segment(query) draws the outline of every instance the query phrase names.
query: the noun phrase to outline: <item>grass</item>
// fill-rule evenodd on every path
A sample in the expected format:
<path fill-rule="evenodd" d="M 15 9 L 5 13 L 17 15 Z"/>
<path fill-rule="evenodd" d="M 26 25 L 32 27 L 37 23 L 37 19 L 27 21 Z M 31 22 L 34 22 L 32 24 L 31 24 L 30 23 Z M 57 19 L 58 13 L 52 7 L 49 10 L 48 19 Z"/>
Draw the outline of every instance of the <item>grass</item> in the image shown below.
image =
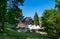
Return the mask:
<path fill-rule="evenodd" d="M 23 33 L 19 32 L 21 33 L 15 32 L 10 33 L 12 32 L 8 32 L 8 34 L 4 33 L 6 34 L 0 35 L 0 39 L 50 39 L 45 35 L 43 35 L 35 33 Z"/>
<path fill-rule="evenodd" d="M 5 26 L 5 32 L 2 36 L 2 34 L 0 34 L 0 39 L 52 39 L 47 37 L 49 36 L 45 35 L 44 35 L 36 33 L 24 32 L 18 32 L 10 28 L 12 26 L 10 24 L 6 23 Z"/>

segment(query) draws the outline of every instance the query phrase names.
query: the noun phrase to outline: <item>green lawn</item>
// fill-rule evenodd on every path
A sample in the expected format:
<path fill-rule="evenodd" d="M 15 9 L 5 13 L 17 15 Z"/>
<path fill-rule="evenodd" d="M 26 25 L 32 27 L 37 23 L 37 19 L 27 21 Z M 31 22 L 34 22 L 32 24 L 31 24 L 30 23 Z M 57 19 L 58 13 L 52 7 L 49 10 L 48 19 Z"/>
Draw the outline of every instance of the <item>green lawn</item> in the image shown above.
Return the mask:
<path fill-rule="evenodd" d="M 47 37 L 49 36 L 45 35 L 44 35 L 36 33 L 24 32 L 18 32 L 14 30 L 10 29 L 11 25 L 10 26 L 7 22 L 5 25 L 5 33 L 3 34 L 4 35 L 0 34 L 0 39 L 52 39 Z"/>
<path fill-rule="evenodd" d="M 29 32 L 22 33 L 24 32 L 19 32 L 12 30 L 6 30 L 6 33 L 2 35 L 0 33 L 0 39 L 51 39 L 46 36 L 48 35 L 43 35 L 36 33 L 27 33 Z"/>
<path fill-rule="evenodd" d="M 24 33 L 12 32 L 8 32 L 8 36 L 6 33 L 4 35 L 0 35 L 0 39 L 50 39 L 45 35 L 43 35 L 35 33 Z"/>

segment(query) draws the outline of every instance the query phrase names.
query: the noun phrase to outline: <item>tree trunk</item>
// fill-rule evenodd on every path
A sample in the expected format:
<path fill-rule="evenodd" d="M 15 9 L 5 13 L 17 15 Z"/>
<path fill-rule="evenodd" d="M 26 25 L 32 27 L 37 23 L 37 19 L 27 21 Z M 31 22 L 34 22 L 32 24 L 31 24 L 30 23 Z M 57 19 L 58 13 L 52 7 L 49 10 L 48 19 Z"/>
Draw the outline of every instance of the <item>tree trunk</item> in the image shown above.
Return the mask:
<path fill-rule="evenodd" d="M 2 24 L 1 29 L 1 33 L 4 33 L 4 18 L 2 18 L 2 23 L 1 21 Z"/>

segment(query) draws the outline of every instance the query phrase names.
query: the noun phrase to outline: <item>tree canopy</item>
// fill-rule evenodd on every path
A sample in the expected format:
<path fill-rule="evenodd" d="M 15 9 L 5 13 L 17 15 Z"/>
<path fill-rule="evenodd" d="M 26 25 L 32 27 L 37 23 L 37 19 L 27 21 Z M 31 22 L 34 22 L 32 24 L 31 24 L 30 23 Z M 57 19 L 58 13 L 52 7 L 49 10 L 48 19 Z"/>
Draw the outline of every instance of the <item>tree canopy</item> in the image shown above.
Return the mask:
<path fill-rule="evenodd" d="M 1 27 L 1 31 L 4 31 L 4 22 L 5 22 L 6 17 L 8 19 L 7 16 L 13 19 L 13 20 L 14 18 L 16 16 L 16 17 L 19 17 L 19 15 L 21 16 L 22 15 L 22 11 L 18 7 L 19 5 L 23 5 L 24 2 L 24 0 L 0 0 L 0 20 L 2 25 L 1 25 L 2 27 Z M 16 13 L 14 12 L 15 9 Z M 10 14 L 10 15 L 7 15 L 7 14 Z M 8 6 L 10 4 L 10 6 Z M 9 4 L 8 4 L 9 1 Z M 11 9 L 8 9 L 11 8 Z M 8 7 L 10 7 L 8 8 Z M 12 6 L 12 7 L 11 7 Z M 16 7 L 17 7 L 17 8 Z M 12 8 L 13 8 L 13 9 Z M 8 13 L 9 12 L 9 13 Z M 20 12 L 21 12 L 21 13 Z M 13 15 L 13 16 L 12 15 Z M 17 15 L 17 16 L 16 15 Z M 12 17 L 11 16 L 12 16 Z"/>
<path fill-rule="evenodd" d="M 39 18 L 37 12 L 35 12 L 34 19 L 34 25 L 39 25 Z"/>
<path fill-rule="evenodd" d="M 42 19 L 42 26 L 46 27 L 45 28 L 45 30 L 48 34 L 48 36 L 52 37 L 54 39 L 58 39 L 60 35 L 60 6 L 59 8 L 60 4 L 60 1 L 59 0 L 55 0 L 56 3 L 55 6 L 57 8 L 53 9 L 48 10 L 48 9 L 43 12 Z"/>

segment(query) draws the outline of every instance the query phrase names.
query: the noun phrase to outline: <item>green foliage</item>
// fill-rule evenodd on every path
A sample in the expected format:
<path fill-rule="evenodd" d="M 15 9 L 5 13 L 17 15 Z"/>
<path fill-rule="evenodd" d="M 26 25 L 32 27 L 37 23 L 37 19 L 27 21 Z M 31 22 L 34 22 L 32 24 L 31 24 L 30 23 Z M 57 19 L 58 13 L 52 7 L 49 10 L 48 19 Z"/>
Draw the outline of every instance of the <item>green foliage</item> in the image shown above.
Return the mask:
<path fill-rule="evenodd" d="M 7 11 L 6 8 L 6 0 L 0 0 L 0 22 L 2 23 L 1 28 L 0 32 L 1 31 L 3 34 L 4 30 L 4 24 L 6 12 Z"/>
<path fill-rule="evenodd" d="M 24 0 L 15 0 L 12 2 L 12 4 L 10 4 L 11 6 L 7 6 L 10 7 L 10 9 L 8 8 L 7 19 L 10 24 L 15 24 L 19 21 L 16 20 L 17 18 L 21 18 L 22 19 L 23 18 L 22 10 L 18 8 L 19 5 L 17 4 L 20 3 L 20 5 L 23 5 L 24 2 Z M 13 0 L 8 0 L 9 1 L 9 3 Z M 11 6 L 13 6 L 11 7 Z M 8 5 L 9 5 L 9 4 Z"/>
<path fill-rule="evenodd" d="M 55 2 L 55 6 L 58 12 L 60 12 L 60 0 L 55 0 L 56 4 Z"/>
<path fill-rule="evenodd" d="M 4 31 L 4 25 L 6 25 L 4 24 L 5 21 L 9 22 L 7 20 L 10 20 L 10 21 L 12 24 L 15 24 L 16 23 L 16 20 L 14 20 L 15 18 L 15 16 L 18 17 L 20 15 L 20 16 L 23 16 L 21 15 L 21 12 L 19 12 L 19 9 L 17 9 L 17 12 L 16 13 L 18 12 L 18 15 L 16 16 L 15 12 L 14 11 L 13 9 L 15 9 L 17 7 L 18 8 L 18 4 L 23 5 L 24 2 L 24 0 L 0 0 L 0 22 L 3 24 L 1 26 L 2 33 Z M 8 7 L 10 7 L 11 10 L 9 10 L 9 8 Z M 8 11 L 11 11 L 11 12 L 7 13 Z M 10 4 L 10 6 L 6 6 Z M 10 7 L 10 6 L 13 6 L 13 7 Z M 7 2 L 9 2 L 9 4 Z M 12 2 L 11 4 L 10 2 Z M 13 8 L 12 10 L 11 8 Z M 8 16 L 7 14 L 9 14 Z M 8 19 L 7 17 L 9 17 Z M 16 10 L 15 10 L 16 11 Z M 10 20 L 11 19 L 11 20 Z"/>
<path fill-rule="evenodd" d="M 10 24 L 14 24 L 18 22 L 17 21 L 15 18 L 21 18 L 22 20 L 23 17 L 22 12 L 23 11 L 18 8 L 14 8 L 16 9 L 11 9 L 9 10 L 7 15 L 8 19 L 8 21 Z"/>
<path fill-rule="evenodd" d="M 22 20 L 23 17 L 22 10 L 17 7 L 14 9 L 16 18 L 21 18 Z M 15 12 L 15 10 L 16 10 L 16 11 Z"/>
<path fill-rule="evenodd" d="M 45 28 L 45 30 L 48 34 L 48 36 L 52 37 L 54 39 L 58 39 L 60 36 L 60 0 L 55 0 L 56 4 L 55 5 L 56 9 L 46 10 L 43 12 L 42 21 L 42 26 L 46 27 Z"/>
<path fill-rule="evenodd" d="M 21 14 L 23 14 L 21 13 L 22 12 L 21 10 L 19 12 L 18 3 L 20 3 L 20 5 L 23 5 L 24 2 L 24 0 L 15 0 L 12 2 L 12 4 L 9 3 L 10 4 L 10 6 L 7 6 L 8 3 L 7 3 L 7 1 L 12 1 L 12 0 L 0 0 L 0 21 L 2 21 L 2 18 L 4 18 L 7 21 L 7 19 L 6 19 L 8 17 L 6 15 L 7 14 L 7 7 L 14 6 L 12 8 L 15 9 L 16 12 L 18 12 L 19 15 L 16 16 L 16 17 L 19 17 L 19 15 L 20 15 L 21 18 Z M 17 8 L 16 7 L 17 7 Z M 16 8 L 16 9 L 15 8 Z M 8 9 L 9 10 L 9 9 Z M 16 11 L 17 10 L 17 11 Z M 20 12 L 21 11 L 21 12 Z"/>
<path fill-rule="evenodd" d="M 14 17 L 14 15 L 16 15 L 16 17 L 22 17 L 22 11 L 18 8 L 18 3 L 20 3 L 22 6 L 24 2 L 24 0 L 15 0 L 13 1 L 11 6 L 13 6 L 12 8 L 17 12 L 14 12 L 13 10 L 10 9 L 11 13 L 9 13 L 11 15 L 10 17 L 13 15 L 12 19 L 14 19 L 13 17 Z M 7 7 L 10 7 L 10 6 L 7 6 L 7 1 L 12 1 L 12 0 L 0 0 L 0 21 L 2 21 L 2 18 L 4 18 L 7 21 L 7 15 L 6 14 L 7 14 Z M 13 14 L 13 13 L 16 13 L 16 14 Z M 10 10 L 8 9 L 8 11 Z M 16 5 L 14 6 L 14 5 Z M 17 8 L 15 9 L 15 8 Z M 13 11 L 13 13 L 12 12 Z M 14 8 L 13 7 L 14 7 Z M 9 16 L 9 15 L 8 16 Z"/>
<path fill-rule="evenodd" d="M 6 0 L 0 0 L 0 23 L 2 20 L 2 18 L 5 18 L 6 10 Z"/>
<path fill-rule="evenodd" d="M 35 12 L 34 19 L 34 25 L 39 25 L 39 18 L 37 12 Z"/>
<path fill-rule="evenodd" d="M 8 21 L 10 24 L 14 24 L 15 22 L 15 12 L 12 8 L 8 13 L 7 17 L 8 15 Z"/>
<path fill-rule="evenodd" d="M 45 10 L 42 17 L 42 21 L 44 28 L 45 26 L 45 31 L 49 34 L 47 35 L 53 37 L 51 38 L 56 38 L 57 39 L 59 36 L 59 31 L 60 33 L 59 29 L 60 30 L 59 26 L 60 28 L 60 13 L 57 13 L 56 10 L 50 9 L 52 10 Z"/>

